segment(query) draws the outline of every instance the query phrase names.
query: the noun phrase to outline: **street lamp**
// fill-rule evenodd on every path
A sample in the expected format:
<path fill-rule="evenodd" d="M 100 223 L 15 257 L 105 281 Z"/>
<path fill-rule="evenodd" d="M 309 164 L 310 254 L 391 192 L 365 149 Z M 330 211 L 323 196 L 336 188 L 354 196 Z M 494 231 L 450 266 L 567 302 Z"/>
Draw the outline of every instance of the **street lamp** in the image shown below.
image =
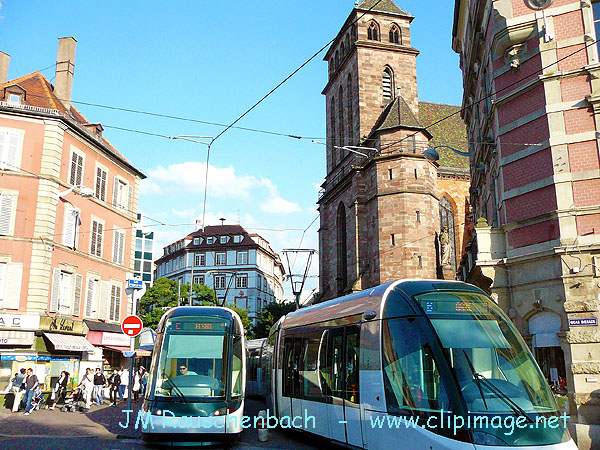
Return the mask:
<path fill-rule="evenodd" d="M 211 146 L 215 139 L 214 137 L 208 136 L 186 135 L 177 135 L 179 136 L 167 137 L 170 139 L 176 139 L 185 140 L 196 143 L 206 145 L 207 147 L 207 155 L 205 175 L 205 182 L 204 197 L 203 208 L 202 225 L 202 229 L 204 229 L 205 223 L 205 216 L 207 196 L 208 173 L 210 153 Z M 197 139 L 210 139 L 210 142 L 205 142 Z"/>
<path fill-rule="evenodd" d="M 93 189 L 82 185 L 76 185 L 64 191 L 58 193 L 58 198 L 64 199 L 64 197 L 74 191 L 79 194 L 84 198 L 88 198 L 92 197 L 95 193 Z"/>
<path fill-rule="evenodd" d="M 456 149 L 450 146 L 444 145 L 439 145 L 432 148 L 429 148 L 424 151 L 423 154 L 425 158 L 431 161 L 438 161 L 440 157 L 436 149 L 441 148 L 446 148 L 451 150 L 455 153 L 462 156 L 469 156 L 469 152 L 464 152 Z"/>

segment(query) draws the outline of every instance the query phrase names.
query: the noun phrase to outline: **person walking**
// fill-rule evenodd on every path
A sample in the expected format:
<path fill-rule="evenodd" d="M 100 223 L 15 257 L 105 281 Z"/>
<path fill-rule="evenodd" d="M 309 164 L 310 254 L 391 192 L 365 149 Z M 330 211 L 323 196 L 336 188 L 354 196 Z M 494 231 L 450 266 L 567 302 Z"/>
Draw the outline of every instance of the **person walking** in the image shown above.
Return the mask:
<path fill-rule="evenodd" d="M 136 402 L 139 400 L 139 395 L 141 388 L 141 380 L 140 371 L 138 370 L 134 372 L 134 374 L 132 391 L 133 393 L 133 401 Z"/>
<path fill-rule="evenodd" d="M 91 407 L 92 396 L 94 387 L 93 372 L 91 368 L 87 368 L 86 373 L 83 377 L 78 386 L 82 389 L 85 401 L 85 409 L 89 410 Z"/>
<path fill-rule="evenodd" d="M 106 382 L 106 378 L 102 372 L 100 368 L 96 368 L 96 372 L 94 375 L 94 383 L 93 400 L 99 405 L 103 404 L 103 395 L 102 391 Z"/>
<path fill-rule="evenodd" d="M 54 395 L 52 406 L 48 409 L 53 410 L 59 401 L 65 402 L 64 401 L 66 395 L 69 378 L 69 372 L 63 370 L 54 388 L 53 397 Z"/>
<path fill-rule="evenodd" d="M 148 377 L 148 373 L 144 367 L 140 366 L 141 387 L 141 393 L 142 399 L 145 395 L 146 387 L 147 387 Z"/>
<path fill-rule="evenodd" d="M 14 398 L 12 410 L 13 413 L 18 412 L 19 407 L 21 403 L 22 398 L 25 392 L 24 388 L 22 388 L 23 383 L 26 377 L 26 370 L 21 367 L 20 372 L 16 373 L 14 378 L 12 380 L 12 391 L 14 395 Z"/>
<path fill-rule="evenodd" d="M 25 387 L 26 409 L 24 415 L 29 415 L 31 410 L 33 407 L 33 399 L 35 391 L 39 386 L 39 382 L 37 376 L 33 372 L 33 368 L 28 368 L 26 372 L 27 375 L 25 379 Z"/>
<path fill-rule="evenodd" d="M 112 374 L 108 381 L 110 388 L 110 401 L 112 402 L 112 406 L 115 407 L 117 403 L 117 398 L 121 382 L 121 379 L 117 369 L 114 369 Z"/>
<path fill-rule="evenodd" d="M 119 395 L 120 401 L 122 402 L 124 398 L 126 398 L 128 395 L 127 389 L 129 381 L 129 373 L 127 369 L 123 368 L 121 368 L 120 376 Z"/>

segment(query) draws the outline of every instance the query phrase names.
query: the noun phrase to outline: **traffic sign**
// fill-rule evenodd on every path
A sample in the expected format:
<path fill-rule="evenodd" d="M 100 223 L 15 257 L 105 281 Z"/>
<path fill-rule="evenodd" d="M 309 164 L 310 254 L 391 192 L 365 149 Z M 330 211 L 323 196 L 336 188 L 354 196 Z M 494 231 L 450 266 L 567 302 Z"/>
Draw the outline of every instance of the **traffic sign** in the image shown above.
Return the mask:
<path fill-rule="evenodd" d="M 142 330 L 143 325 L 142 321 L 138 316 L 134 315 L 130 315 L 125 318 L 122 323 L 121 326 L 123 333 L 131 337 L 136 337 Z"/>
<path fill-rule="evenodd" d="M 127 288 L 132 289 L 143 289 L 143 281 L 139 279 L 128 279 L 127 282 Z"/>

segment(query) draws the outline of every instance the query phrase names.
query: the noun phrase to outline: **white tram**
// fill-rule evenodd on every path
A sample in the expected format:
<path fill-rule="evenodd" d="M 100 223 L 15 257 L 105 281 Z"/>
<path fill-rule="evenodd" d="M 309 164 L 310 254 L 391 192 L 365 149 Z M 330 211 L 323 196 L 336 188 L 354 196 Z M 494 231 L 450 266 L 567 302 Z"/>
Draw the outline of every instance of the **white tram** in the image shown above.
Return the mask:
<path fill-rule="evenodd" d="M 140 420 L 143 439 L 148 442 L 174 445 L 187 442 L 216 442 L 236 438 L 243 430 L 242 424 L 246 367 L 246 349 L 243 326 L 240 317 L 231 309 L 220 307 L 199 307 L 186 306 L 169 309 L 162 318 L 158 327 L 148 383 Z"/>
<path fill-rule="evenodd" d="M 264 363 L 272 369 L 267 395 L 268 408 L 280 421 L 285 417 L 295 420 L 294 426 L 336 442 L 370 450 L 400 448 L 413 450 L 460 449 L 494 450 L 511 448 L 557 450 L 577 449 L 565 427 L 566 417 L 559 414 L 556 402 L 540 370 L 525 343 L 509 319 L 483 291 L 466 283 L 429 280 L 397 281 L 290 313 L 274 326 L 265 346 L 275 351 Z"/>

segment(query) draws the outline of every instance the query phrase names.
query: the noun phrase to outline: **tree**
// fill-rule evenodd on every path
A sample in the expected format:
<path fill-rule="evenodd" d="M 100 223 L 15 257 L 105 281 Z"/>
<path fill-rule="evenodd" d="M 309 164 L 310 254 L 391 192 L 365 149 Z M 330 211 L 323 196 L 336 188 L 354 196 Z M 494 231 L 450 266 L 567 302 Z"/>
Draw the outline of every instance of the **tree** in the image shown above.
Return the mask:
<path fill-rule="evenodd" d="M 296 306 L 294 302 L 281 303 L 271 302 L 263 310 L 256 324 L 251 328 L 255 339 L 268 337 L 271 327 L 283 316 L 291 312 L 296 310 Z"/>
<path fill-rule="evenodd" d="M 249 339 L 252 339 L 252 323 L 248 316 L 248 310 L 241 308 L 231 304 L 227 304 L 226 307 L 236 312 L 240 317 L 244 328 L 248 333 L 246 337 Z"/>
<path fill-rule="evenodd" d="M 161 318 L 167 310 L 178 305 L 178 283 L 173 280 L 165 278 L 160 278 L 155 281 L 153 286 L 147 289 L 144 295 L 141 299 L 141 318 L 145 327 L 156 329 Z M 203 285 L 195 284 L 192 287 L 194 305 L 205 306 L 214 306 L 217 302 L 216 296 L 213 290 Z M 189 305 L 189 284 L 185 283 L 180 286 L 181 305 Z"/>

